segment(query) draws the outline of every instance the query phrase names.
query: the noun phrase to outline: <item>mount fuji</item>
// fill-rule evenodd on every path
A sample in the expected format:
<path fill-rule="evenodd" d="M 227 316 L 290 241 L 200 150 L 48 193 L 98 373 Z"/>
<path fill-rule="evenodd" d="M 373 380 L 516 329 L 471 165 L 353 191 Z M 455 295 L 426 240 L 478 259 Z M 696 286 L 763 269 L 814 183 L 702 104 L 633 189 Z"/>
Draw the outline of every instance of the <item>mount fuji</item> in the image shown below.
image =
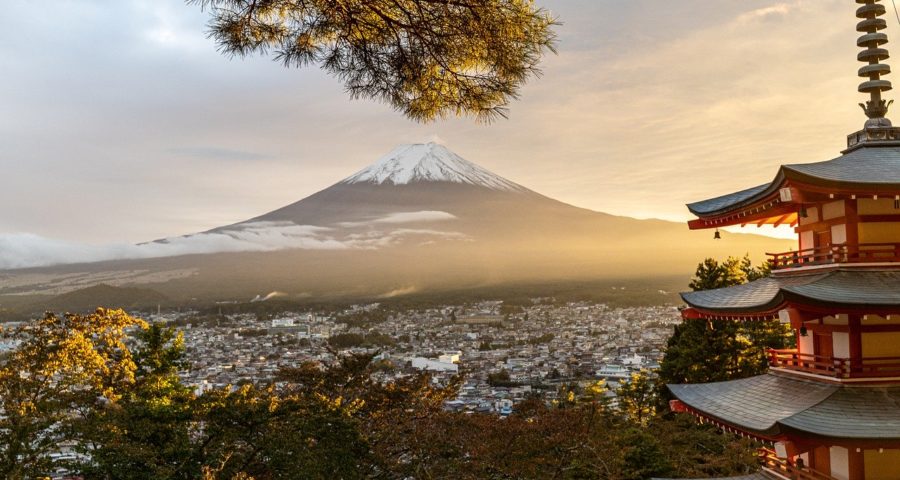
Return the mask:
<path fill-rule="evenodd" d="M 389 296 L 453 288 L 523 282 L 680 275 L 687 278 L 701 259 L 790 247 L 789 242 L 755 235 L 725 234 L 725 241 L 715 242 L 709 232 L 691 232 L 682 224 L 657 220 L 639 220 L 582 209 L 539 194 L 460 157 L 439 143 L 401 145 L 369 166 L 323 190 L 294 203 L 250 219 L 191 235 L 163 239 L 119 249 L 108 257 L 81 258 L 94 262 L 0 271 L 0 294 L 56 294 L 101 283 L 132 286 L 150 286 L 169 298 L 243 299 L 275 291 L 304 296 Z"/>

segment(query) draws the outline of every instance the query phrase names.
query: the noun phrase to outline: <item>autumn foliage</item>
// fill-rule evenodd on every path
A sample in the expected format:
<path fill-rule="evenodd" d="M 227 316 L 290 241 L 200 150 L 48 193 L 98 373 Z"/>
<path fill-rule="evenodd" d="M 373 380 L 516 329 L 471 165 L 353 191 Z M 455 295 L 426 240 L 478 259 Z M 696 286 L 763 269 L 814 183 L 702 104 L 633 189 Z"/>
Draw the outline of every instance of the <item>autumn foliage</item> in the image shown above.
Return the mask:
<path fill-rule="evenodd" d="M 344 355 L 331 365 L 305 364 L 281 372 L 275 383 L 215 389 L 198 396 L 179 380 L 178 372 L 186 368 L 183 340 L 178 330 L 134 319 L 120 310 L 98 310 L 90 315 L 48 316 L 9 335 L 23 342 L 0 362 L 0 478 L 39 478 L 63 471 L 98 479 L 427 479 L 485 479 L 576 478 L 640 479 L 652 476 L 703 476 L 747 473 L 755 467 L 749 443 L 696 424 L 690 419 L 657 413 L 656 396 L 645 374 L 620 392 L 621 409 L 609 405 L 602 382 L 561 392 L 561 401 L 548 404 L 537 398 L 526 399 L 509 418 L 448 412 L 442 405 L 457 394 L 458 380 L 439 387 L 426 375 L 412 375 L 386 381 L 378 380 L 380 372 L 369 355 Z"/>

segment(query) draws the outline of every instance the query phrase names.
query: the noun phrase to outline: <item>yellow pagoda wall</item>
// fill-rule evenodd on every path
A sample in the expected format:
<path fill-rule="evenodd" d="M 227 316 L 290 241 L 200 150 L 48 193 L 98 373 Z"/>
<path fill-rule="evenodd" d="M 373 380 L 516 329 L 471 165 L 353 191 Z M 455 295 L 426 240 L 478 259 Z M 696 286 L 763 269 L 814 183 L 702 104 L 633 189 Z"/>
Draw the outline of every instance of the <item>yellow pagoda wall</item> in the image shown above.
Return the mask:
<path fill-rule="evenodd" d="M 881 357 L 900 357 L 900 332 L 882 332 L 876 333 L 870 332 L 861 334 L 862 348 L 862 354 L 864 358 Z M 900 463 L 897 467 L 900 468 Z"/>
<path fill-rule="evenodd" d="M 867 358 L 882 357 L 900 357 L 900 332 L 865 332 L 860 335 L 862 356 Z M 850 358 L 851 347 L 849 332 L 831 332 L 832 355 L 836 358 Z M 900 316 L 895 315 L 888 318 L 874 314 L 865 316 L 861 321 L 861 326 L 886 325 L 900 326 Z M 807 336 L 797 336 L 798 352 L 807 354 L 820 353 L 815 351 L 815 334 L 811 328 Z M 845 313 L 832 316 L 826 316 L 808 323 L 816 323 L 824 325 L 848 326 L 848 317 Z"/>
<path fill-rule="evenodd" d="M 857 213 L 860 215 L 892 215 L 900 213 L 894 207 L 893 199 L 887 198 L 881 198 L 877 200 L 869 198 L 861 198 L 857 200 Z"/>
<path fill-rule="evenodd" d="M 885 449 L 880 454 L 878 450 L 864 450 L 864 468 L 866 480 L 900 480 L 900 450 L 889 450 Z"/>
<path fill-rule="evenodd" d="M 880 222 L 876 223 L 859 223 L 859 243 L 900 243 L 900 222 Z"/>
<path fill-rule="evenodd" d="M 866 332 L 861 335 L 862 349 L 862 353 L 863 357 L 900 357 L 900 332 Z M 874 325 L 898 325 L 898 319 L 896 315 L 889 318 L 877 315 L 866 315 L 861 321 L 861 325 L 865 326 Z M 900 470 L 900 463 L 898 463 L 898 470 Z"/>
<path fill-rule="evenodd" d="M 860 223 L 858 227 L 859 231 L 859 243 L 896 243 L 900 242 L 900 222 L 876 222 L 874 223 Z M 857 208 L 859 216 L 870 215 L 899 215 L 900 211 L 894 208 L 894 200 L 890 198 L 884 198 L 876 200 L 869 198 L 862 198 L 857 200 Z"/>

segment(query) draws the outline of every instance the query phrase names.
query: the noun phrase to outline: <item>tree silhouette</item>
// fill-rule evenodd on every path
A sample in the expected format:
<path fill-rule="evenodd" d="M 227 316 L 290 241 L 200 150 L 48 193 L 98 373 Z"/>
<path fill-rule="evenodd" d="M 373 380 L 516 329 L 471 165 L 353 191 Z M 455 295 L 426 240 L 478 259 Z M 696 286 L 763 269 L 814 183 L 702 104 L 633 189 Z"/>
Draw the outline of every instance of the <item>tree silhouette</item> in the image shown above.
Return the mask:
<path fill-rule="evenodd" d="M 286 66 L 298 67 L 315 64 L 342 81 L 352 98 L 373 98 L 387 103 L 411 119 L 423 122 L 451 115 L 471 115 L 484 122 L 506 114 L 506 107 L 529 78 L 540 73 L 537 66 L 546 50 L 552 51 L 555 38 L 552 28 L 556 22 L 545 10 L 534 7 L 532 2 L 519 0 L 186 0 L 210 12 L 209 33 L 224 54 L 242 57 L 255 53 L 272 54 Z"/>

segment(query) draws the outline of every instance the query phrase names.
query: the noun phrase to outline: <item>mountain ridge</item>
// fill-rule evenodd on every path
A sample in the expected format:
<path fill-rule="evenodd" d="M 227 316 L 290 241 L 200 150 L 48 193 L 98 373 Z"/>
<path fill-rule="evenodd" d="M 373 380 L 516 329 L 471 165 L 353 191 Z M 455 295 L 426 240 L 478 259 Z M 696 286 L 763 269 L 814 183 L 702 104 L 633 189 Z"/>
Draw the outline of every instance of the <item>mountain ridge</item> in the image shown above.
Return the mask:
<path fill-rule="evenodd" d="M 776 250 L 785 252 L 793 243 L 762 236 L 726 233 L 719 242 L 708 232 L 691 231 L 683 224 L 654 219 L 640 220 L 576 207 L 532 191 L 457 156 L 440 144 L 401 146 L 347 178 L 298 201 L 244 221 L 185 236 L 171 237 L 139 246 L 131 258 L 112 258 L 105 262 L 5 272 L 15 278 L 0 287 L 0 294 L 64 290 L 69 283 L 81 288 L 100 281 L 114 281 L 115 285 L 147 286 L 175 300 L 196 297 L 223 299 L 253 297 L 275 291 L 299 295 L 386 295 L 531 281 L 674 275 L 688 276 L 703 258 Z"/>
<path fill-rule="evenodd" d="M 529 190 L 459 156 L 443 145 L 433 142 L 415 144 L 406 144 L 398 146 L 375 162 L 338 183 L 348 184 L 363 183 L 402 185 L 419 182 L 439 182 L 462 183 L 494 189 L 512 191 L 529 191 Z"/>

